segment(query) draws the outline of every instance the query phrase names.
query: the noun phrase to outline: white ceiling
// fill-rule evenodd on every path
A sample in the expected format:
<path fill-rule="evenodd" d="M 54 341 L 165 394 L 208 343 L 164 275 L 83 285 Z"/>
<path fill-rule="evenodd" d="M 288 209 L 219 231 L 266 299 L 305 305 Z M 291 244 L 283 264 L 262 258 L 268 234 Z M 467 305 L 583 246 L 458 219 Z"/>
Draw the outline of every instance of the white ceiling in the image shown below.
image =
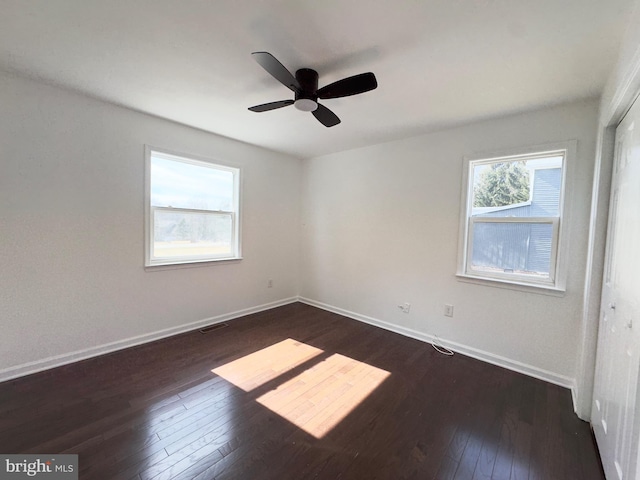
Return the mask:
<path fill-rule="evenodd" d="M 467 122 L 598 95 L 616 59 L 618 49 L 634 0 L 161 0 L 0 0 L 0 69 L 69 88 L 108 101 L 253 144 L 302 157 L 310 157 L 406 137 Z M 291 107 L 263 113 L 248 112 L 248 106 L 291 98 L 293 94 L 262 69 L 249 54 L 254 51 L 270 51 L 292 72 L 306 66 L 320 72 L 320 87 L 344 77 L 368 71 L 376 73 L 379 89 L 352 97 L 321 101 L 342 119 L 342 124 L 327 129 L 311 115 Z"/>

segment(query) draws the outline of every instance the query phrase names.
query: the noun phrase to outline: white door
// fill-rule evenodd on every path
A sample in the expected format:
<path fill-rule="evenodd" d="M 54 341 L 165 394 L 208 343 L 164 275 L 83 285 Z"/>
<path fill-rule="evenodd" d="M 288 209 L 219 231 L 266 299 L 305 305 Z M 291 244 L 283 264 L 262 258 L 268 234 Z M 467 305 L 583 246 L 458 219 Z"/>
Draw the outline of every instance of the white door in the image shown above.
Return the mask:
<path fill-rule="evenodd" d="M 592 421 L 607 480 L 640 480 L 639 450 L 640 418 L 640 398 L 638 394 L 640 362 L 640 101 L 636 101 L 616 130 L 616 143 L 607 242 L 607 254 L 603 286 L 594 393 Z"/>

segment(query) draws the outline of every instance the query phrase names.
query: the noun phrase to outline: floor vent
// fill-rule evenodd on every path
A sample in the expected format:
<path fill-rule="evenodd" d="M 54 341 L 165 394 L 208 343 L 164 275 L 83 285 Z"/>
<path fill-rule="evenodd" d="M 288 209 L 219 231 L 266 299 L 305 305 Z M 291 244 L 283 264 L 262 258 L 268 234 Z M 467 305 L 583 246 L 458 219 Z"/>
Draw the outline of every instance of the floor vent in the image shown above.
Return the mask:
<path fill-rule="evenodd" d="M 224 323 L 219 323 L 221 324 L 217 324 L 205 327 L 199 330 L 201 334 L 206 334 L 211 332 L 215 330 L 218 330 L 224 328 L 228 326 L 228 324 Z"/>

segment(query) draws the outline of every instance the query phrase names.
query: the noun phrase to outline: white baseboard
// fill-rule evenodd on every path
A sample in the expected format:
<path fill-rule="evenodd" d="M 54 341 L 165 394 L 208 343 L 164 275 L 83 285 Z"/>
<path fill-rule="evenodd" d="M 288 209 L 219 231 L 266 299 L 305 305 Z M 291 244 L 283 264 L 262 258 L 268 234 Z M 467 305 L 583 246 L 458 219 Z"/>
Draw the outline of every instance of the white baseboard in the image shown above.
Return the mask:
<path fill-rule="evenodd" d="M 578 400 L 577 383 L 578 382 L 574 381 L 570 388 L 571 392 L 572 402 L 574 411 L 580 419 L 589 422 L 591 421 L 588 419 L 582 418 L 584 417 L 580 415 L 580 413 L 578 409 Z"/>
<path fill-rule="evenodd" d="M 367 316 L 303 297 L 293 297 L 228 313 L 186 324 L 98 346 L 50 357 L 44 359 L 15 366 L 0 370 L 0 383 L 5 381 L 120 350 L 223 322 L 296 302 L 300 302 L 406 336 L 429 343 L 434 343 L 434 336 Z M 576 384 L 574 379 L 481 350 L 458 343 L 439 338 L 439 343 L 455 352 L 570 389 L 575 409 L 576 403 Z"/>
<path fill-rule="evenodd" d="M 0 382 L 2 382 L 68 364 L 150 342 L 175 335 L 202 328 L 202 327 L 232 320 L 240 317 L 297 302 L 297 297 L 288 298 L 208 318 L 182 325 L 105 344 L 47 358 L 7 368 L 0 371 Z"/>
<path fill-rule="evenodd" d="M 438 338 L 439 344 L 455 352 L 495 365 L 567 388 L 571 389 L 575 407 L 575 379 L 504 357 L 455 342 Z M 299 297 L 298 300 L 303 303 L 335 313 L 406 336 L 432 344 L 436 338 L 432 335 L 427 334 L 343 309 L 307 298 Z"/>

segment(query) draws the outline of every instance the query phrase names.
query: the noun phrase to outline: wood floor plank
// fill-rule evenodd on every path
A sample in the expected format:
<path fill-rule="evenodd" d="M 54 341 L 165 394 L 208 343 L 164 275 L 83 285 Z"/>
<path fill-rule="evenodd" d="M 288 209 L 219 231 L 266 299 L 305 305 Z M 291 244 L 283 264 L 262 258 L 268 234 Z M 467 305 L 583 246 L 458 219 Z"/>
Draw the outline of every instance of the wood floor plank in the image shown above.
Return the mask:
<path fill-rule="evenodd" d="M 11 453 L 78 453 L 81 480 L 235 479 L 270 480 L 310 478 L 351 480 L 378 479 L 604 480 L 589 425 L 575 417 L 569 390 L 457 354 L 451 358 L 440 355 L 428 344 L 306 305 L 297 303 L 232 320 L 227 327 L 205 334 L 191 332 L 0 384 L 0 451 Z"/>

